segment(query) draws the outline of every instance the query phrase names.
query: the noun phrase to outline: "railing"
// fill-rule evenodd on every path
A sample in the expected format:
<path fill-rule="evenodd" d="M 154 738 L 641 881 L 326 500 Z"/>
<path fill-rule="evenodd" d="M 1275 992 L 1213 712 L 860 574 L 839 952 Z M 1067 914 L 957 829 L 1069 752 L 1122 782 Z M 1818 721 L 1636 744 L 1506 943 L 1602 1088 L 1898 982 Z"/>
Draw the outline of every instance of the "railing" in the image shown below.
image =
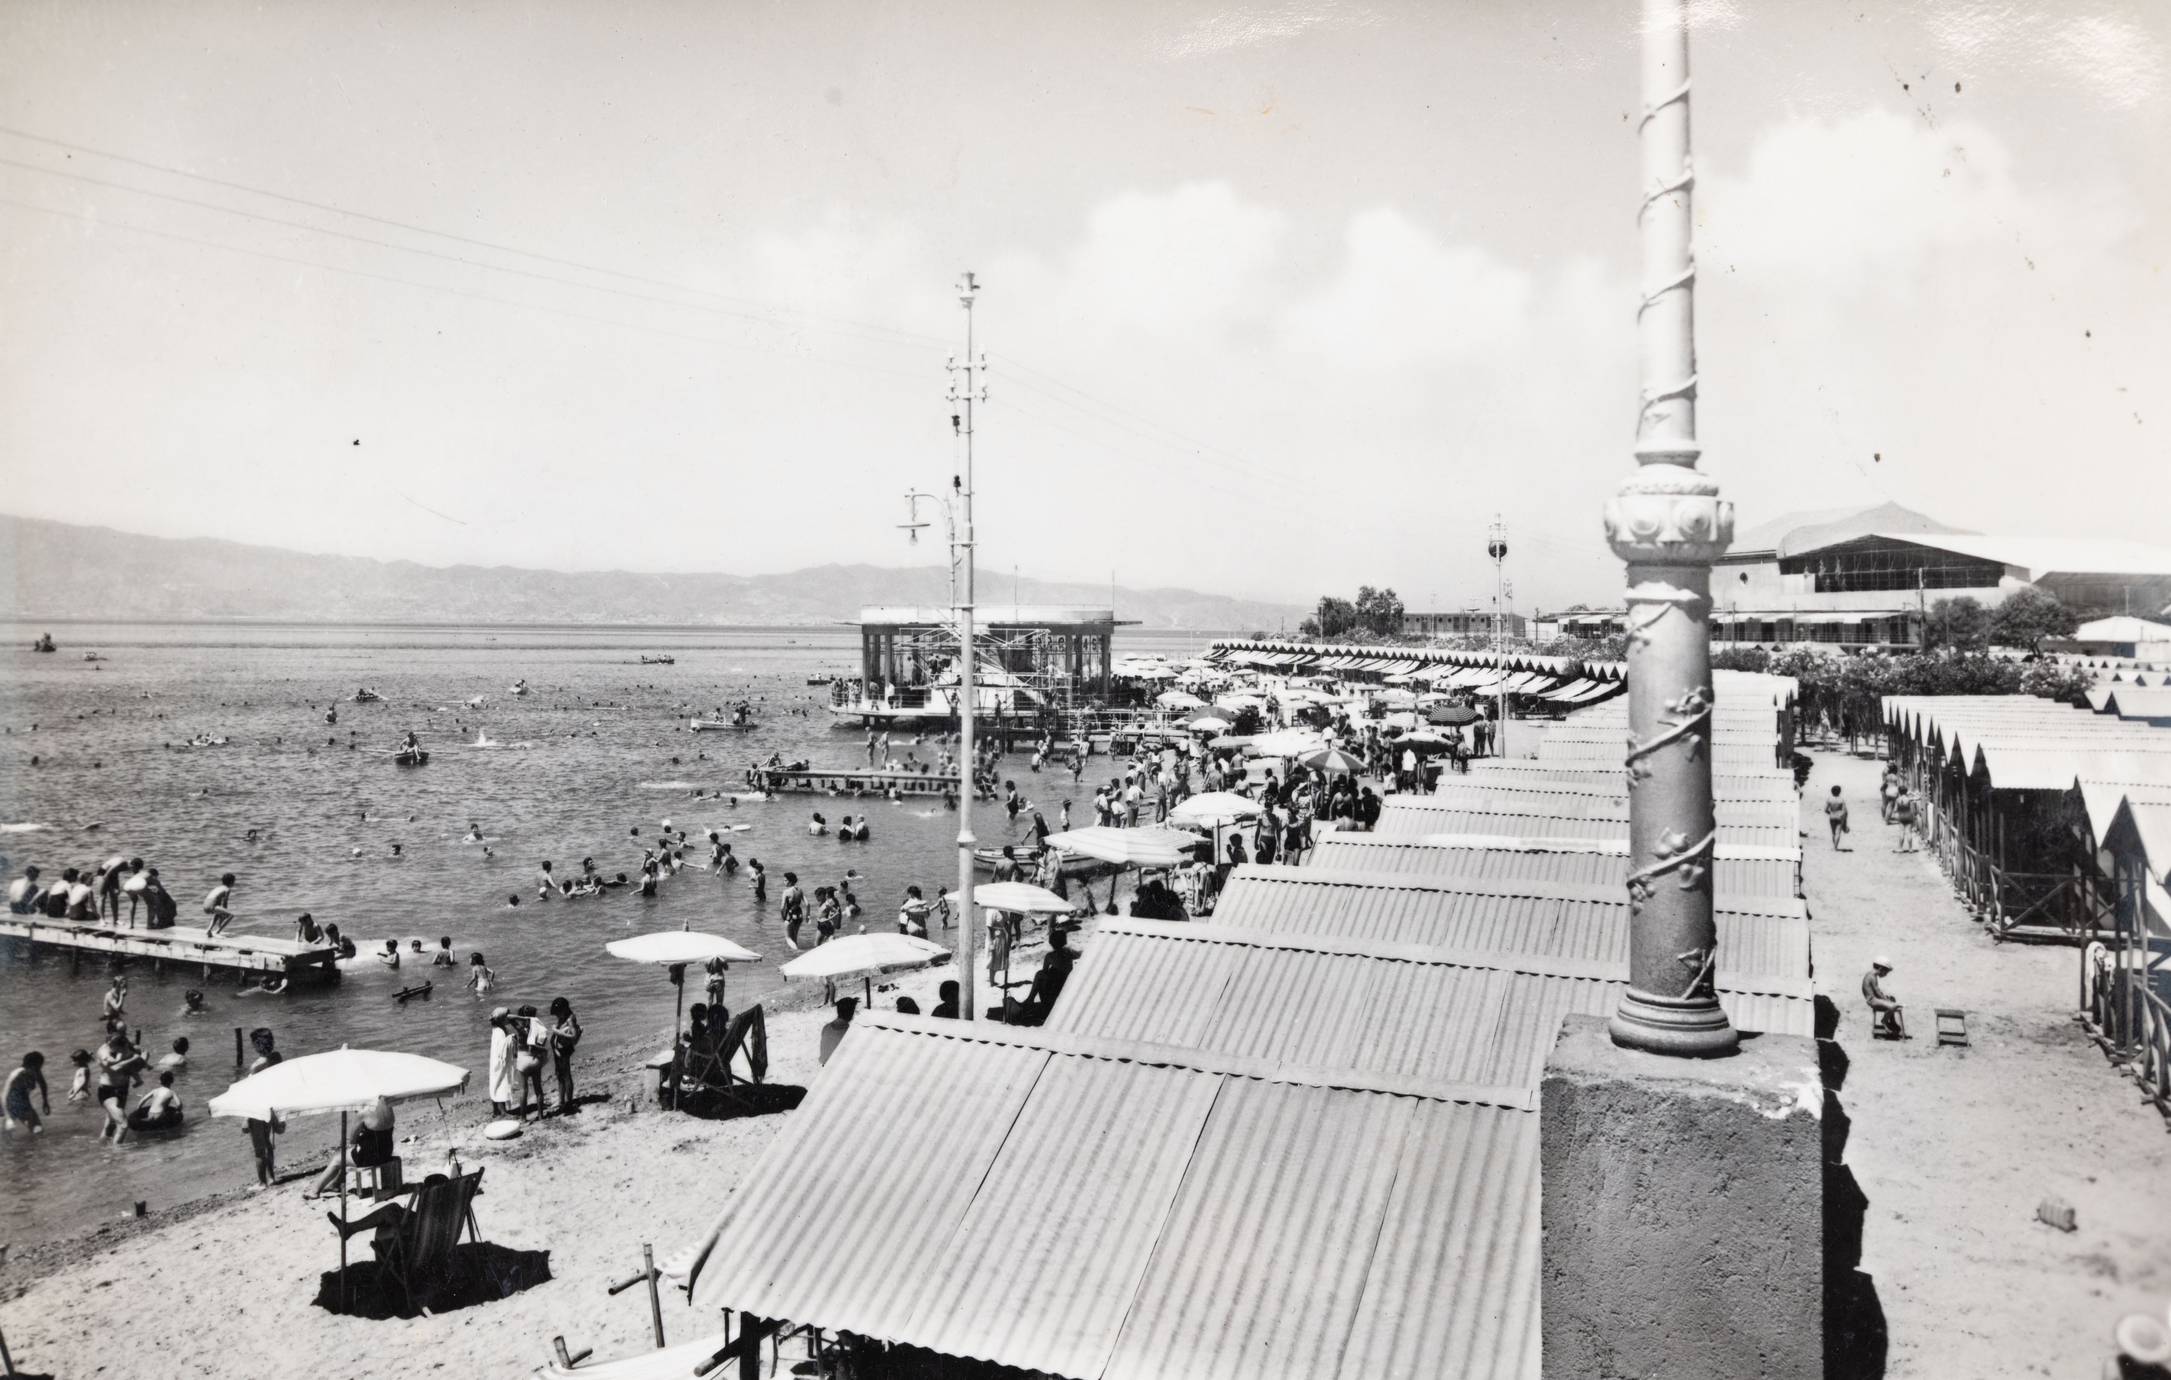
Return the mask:
<path fill-rule="evenodd" d="M 2163 942 L 2155 941 L 2145 948 L 2108 949 L 2098 942 L 2086 946 L 2081 958 L 2081 1023 L 2115 1065 L 2135 1078 L 2146 1100 L 2171 1121 L 2171 1001 L 2166 1001 L 2166 990 L 2171 988 L 2171 973 L 2161 969 Z"/>
<path fill-rule="evenodd" d="M 2087 879 L 2073 872 L 2049 874 L 2009 872 L 1985 862 L 1981 868 L 1986 874 L 1986 902 L 1983 915 L 1993 937 L 2002 940 L 2021 930 L 2054 930 L 2075 941 L 2085 941 L 2115 928 L 2109 914 Z"/>

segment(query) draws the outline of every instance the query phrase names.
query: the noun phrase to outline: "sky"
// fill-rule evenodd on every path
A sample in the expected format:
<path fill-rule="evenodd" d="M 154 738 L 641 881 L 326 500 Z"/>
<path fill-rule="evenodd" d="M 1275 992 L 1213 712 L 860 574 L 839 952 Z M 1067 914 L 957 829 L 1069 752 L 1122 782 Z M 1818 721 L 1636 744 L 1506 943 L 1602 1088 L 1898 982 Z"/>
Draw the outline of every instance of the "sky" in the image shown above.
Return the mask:
<path fill-rule="evenodd" d="M 441 564 L 761 573 L 835 562 L 938 562 L 942 519 L 909 546 L 905 493 L 945 489 L 961 462 L 944 364 L 964 348 L 959 273 L 978 275 L 973 342 L 990 364 L 974 449 L 980 569 L 1297 602 L 1388 584 L 1412 607 L 1464 608 L 1491 597 L 1486 527 L 1506 522 L 1516 609 L 1614 601 L 1623 577 L 1599 530 L 1603 502 L 1630 470 L 1635 409 L 1636 5 L 1613 3 L 1258 4 L 476 3 L 0 3 L 0 510 L 137 531 Z M 1743 529 L 1788 510 L 1895 501 L 1973 530 L 2161 542 L 2171 466 L 2171 7 L 2146 3 L 1692 3 L 1701 442 Z"/>

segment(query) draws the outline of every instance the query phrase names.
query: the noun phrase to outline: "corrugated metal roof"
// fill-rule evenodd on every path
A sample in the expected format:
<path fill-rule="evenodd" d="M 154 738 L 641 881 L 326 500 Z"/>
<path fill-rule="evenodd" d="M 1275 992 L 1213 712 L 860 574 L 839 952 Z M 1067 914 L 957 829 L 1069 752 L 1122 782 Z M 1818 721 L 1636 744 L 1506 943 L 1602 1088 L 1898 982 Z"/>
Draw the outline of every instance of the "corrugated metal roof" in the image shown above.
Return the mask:
<path fill-rule="evenodd" d="M 1437 876 L 1554 881 L 1581 885 L 1625 887 L 1630 866 L 1626 841 L 1591 841 L 1598 845 L 1617 843 L 1618 847 L 1543 848 L 1544 840 L 1488 840 L 1481 836 L 1397 836 L 1374 833 L 1333 833 L 1318 837 L 1310 860 L 1321 867 Z M 1718 893 L 1784 898 L 1799 895 L 1799 850 L 1746 849 L 1720 844 L 1714 864 L 1714 884 Z"/>
<path fill-rule="evenodd" d="M 2141 844 L 2147 872 L 2159 882 L 2171 884 L 2171 799 L 2140 801 L 2128 798 L 2122 801 L 2122 811 L 2130 821 Z"/>
<path fill-rule="evenodd" d="M 2165 750 L 2152 752 L 2097 750 L 2058 746 L 2025 747 L 1994 743 L 1978 744 L 1974 769 L 1986 774 L 1992 790 L 2072 790 L 2079 779 L 2120 782 L 2171 784 L 2171 741 L 2166 742 Z"/>
<path fill-rule="evenodd" d="M 1213 923 L 1283 934 L 1349 938 L 1474 950 L 1507 951 L 1626 964 L 1630 918 L 1624 889 L 1526 881 L 1500 881 L 1248 864 L 1233 870 L 1212 916 Z M 1805 906 L 1800 900 L 1723 896 L 1714 899 L 1720 943 L 1718 970 L 1723 983 L 1740 990 L 1766 979 L 1796 980 L 1811 973 L 1810 939 Z"/>
<path fill-rule="evenodd" d="M 1534 1089 L 1565 1014 L 1608 1014 L 1629 977 L 1627 966 L 1586 960 L 1264 932 L 1235 925 L 1135 921 L 1109 921 L 1096 931 L 1046 1028 L 1260 1057 L 1286 1063 L 1320 1063 L 1380 1073 Z M 1812 984 L 1805 977 L 1751 979 L 1752 994 L 1722 983 L 1722 998 L 1731 1015 L 1745 994 L 1750 1008 L 1734 1018 L 1739 1027 L 1813 1035 Z"/>
<path fill-rule="evenodd" d="M 1397 835 L 1448 834 L 1489 834 L 1547 840 L 1627 840 L 1630 832 L 1626 809 L 1610 812 L 1532 814 L 1488 808 L 1468 808 L 1432 797 L 1396 796 L 1385 801 L 1377 828 L 1378 833 Z M 1748 825 L 1729 822 L 1721 810 L 1718 826 L 1719 842 L 1733 845 L 1781 848 L 1799 845 L 1800 825 Z"/>
<path fill-rule="evenodd" d="M 1622 764 L 1626 754 L 1625 742 L 1619 739 L 1607 740 L 1557 741 L 1549 738 L 1540 742 L 1537 761 L 1592 762 L 1617 766 Z M 1777 750 L 1776 743 L 1731 743 L 1723 740 L 1709 747 L 1715 771 L 1723 771 L 1730 766 L 1756 766 L 1773 764 Z"/>
<path fill-rule="evenodd" d="M 1444 781 L 1431 795 L 1396 795 L 1388 797 L 1382 809 L 1402 805 L 1417 809 L 1492 809 L 1504 814 L 1543 814 L 1569 818 L 1628 819 L 1627 797 L 1602 794 L 1594 789 L 1563 789 L 1554 783 L 1510 784 L 1491 778 L 1469 781 L 1459 777 Z M 1714 799 L 1717 823 L 1782 827 L 1799 824 L 1800 808 L 1797 800 Z"/>
<path fill-rule="evenodd" d="M 1498 763 L 1472 766 L 1471 771 L 1444 778 L 1440 784 L 1450 790 L 1493 789 L 1591 795 L 1626 801 L 1627 783 L 1624 767 L 1527 759 L 1513 767 Z M 1768 770 L 1768 775 L 1753 774 L 1757 769 L 1736 770 L 1713 775 L 1714 798 L 1728 801 L 1775 803 L 1790 810 L 1798 805 L 1799 797 L 1790 772 Z"/>
<path fill-rule="evenodd" d="M 1946 550 L 2022 568 L 2031 584 L 2053 574 L 2171 575 L 2171 549 L 2122 539 L 2022 537 L 1963 535 L 1924 536 L 1919 534 L 1878 532 L 1870 535 Z"/>
<path fill-rule="evenodd" d="M 1462 1375 L 1537 1377 L 1537 1119 L 1528 1096 L 1473 1102 L 1484 1091 L 1423 1082 L 1373 1085 L 1221 1055 L 1069 1034 L 887 1015 L 860 1017 L 811 1092 L 740 1186 L 692 1295 L 697 1308 L 729 1307 L 1085 1380 L 1113 1377 L 1398 1377 L 1436 1374 L 1441 1355 L 1460 1356 Z"/>
<path fill-rule="evenodd" d="M 2104 710 L 2125 719 L 2171 718 L 2171 688 L 2131 688 L 2123 686 L 2110 686 L 2105 699 Z"/>

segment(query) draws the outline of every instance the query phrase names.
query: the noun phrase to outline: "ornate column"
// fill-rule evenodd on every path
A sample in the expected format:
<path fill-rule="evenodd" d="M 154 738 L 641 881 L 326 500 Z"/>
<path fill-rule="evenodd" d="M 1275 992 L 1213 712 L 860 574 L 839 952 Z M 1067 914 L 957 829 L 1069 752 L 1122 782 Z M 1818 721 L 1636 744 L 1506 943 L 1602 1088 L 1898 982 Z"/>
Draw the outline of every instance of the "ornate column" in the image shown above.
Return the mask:
<path fill-rule="evenodd" d="M 1696 469 L 1696 368 L 1693 337 L 1692 174 L 1689 151 L 1689 74 L 1684 0 L 1643 0 L 1641 154 L 1643 199 L 1639 213 L 1643 291 L 1639 319 L 1642 389 L 1635 455 L 1639 468 L 1604 510 L 1608 542 L 1627 566 L 1629 717 L 1627 768 L 1631 809 L 1631 981 L 1609 1030 L 1620 1046 L 1669 1055 L 1703 1057 L 1731 1053 L 1738 1040 L 1716 998 L 1712 863 L 1716 834 L 1712 797 L 1712 696 L 1709 662 L 1710 573 L 1732 538 L 1732 505 L 1717 499 L 1717 484 Z"/>

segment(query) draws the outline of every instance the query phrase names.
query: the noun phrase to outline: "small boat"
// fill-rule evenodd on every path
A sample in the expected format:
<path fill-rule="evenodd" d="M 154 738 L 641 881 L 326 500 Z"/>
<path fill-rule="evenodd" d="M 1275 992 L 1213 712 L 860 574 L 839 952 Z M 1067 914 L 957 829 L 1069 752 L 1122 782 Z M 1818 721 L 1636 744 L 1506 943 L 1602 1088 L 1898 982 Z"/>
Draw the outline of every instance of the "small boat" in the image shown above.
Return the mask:
<path fill-rule="evenodd" d="M 188 740 L 185 746 L 193 748 L 202 748 L 224 746 L 228 744 L 229 739 L 222 737 L 214 737 L 205 732 Z"/>
<path fill-rule="evenodd" d="M 668 655 L 659 655 L 655 656 L 643 655 L 639 659 L 640 663 L 645 665 L 656 664 L 675 664 L 675 657 Z"/>
<path fill-rule="evenodd" d="M 428 750 L 414 749 L 402 749 L 393 754 L 394 764 L 401 766 L 418 766 L 425 765 L 431 760 Z"/>
<path fill-rule="evenodd" d="M 99 662 L 107 659 L 95 652 L 85 652 L 82 659 L 86 662 Z"/>
<path fill-rule="evenodd" d="M 364 703 L 379 702 L 384 698 L 381 694 L 369 688 L 364 687 L 357 690 L 352 697 L 354 703 Z"/>
<path fill-rule="evenodd" d="M 832 684 L 837 678 L 832 675 L 818 674 L 807 677 L 805 683 L 810 686 L 824 686 Z"/>
<path fill-rule="evenodd" d="M 48 633 L 42 635 L 31 644 L 32 652 L 51 653 L 56 651 L 56 646 L 50 634 Z"/>
<path fill-rule="evenodd" d="M 529 692 L 528 683 L 523 679 L 515 682 L 510 688 L 510 693 L 516 696 L 526 696 Z"/>

